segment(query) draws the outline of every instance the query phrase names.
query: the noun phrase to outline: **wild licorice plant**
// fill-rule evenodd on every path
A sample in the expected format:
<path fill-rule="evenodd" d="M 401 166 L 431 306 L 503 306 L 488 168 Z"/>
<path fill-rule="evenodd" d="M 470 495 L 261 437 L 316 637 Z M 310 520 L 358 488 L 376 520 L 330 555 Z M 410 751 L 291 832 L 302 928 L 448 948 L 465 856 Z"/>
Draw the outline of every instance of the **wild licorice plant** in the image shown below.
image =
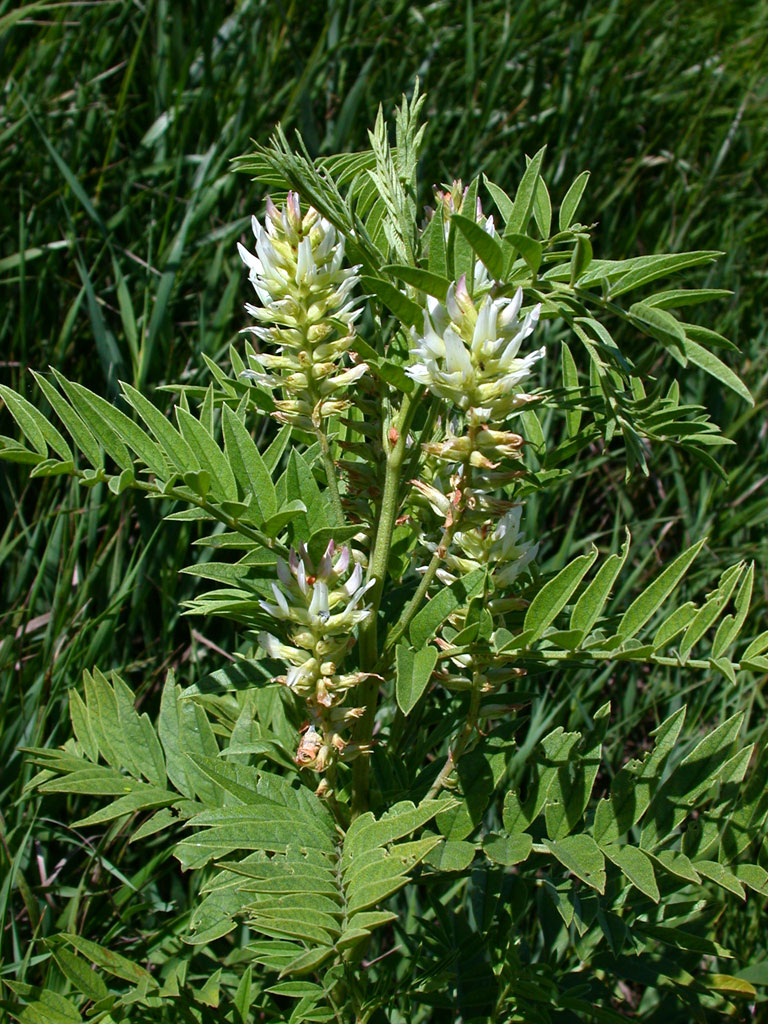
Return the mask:
<path fill-rule="evenodd" d="M 588 228 L 575 220 L 588 175 L 579 175 L 561 202 L 556 230 L 540 152 L 530 160 L 513 199 L 487 179 L 482 184 L 498 215 L 482 213 L 479 180 L 441 190 L 426 217 L 416 207 L 420 96 L 397 111 L 394 146 L 380 116 L 367 152 L 313 161 L 281 135 L 239 164 L 274 191 L 263 222 L 254 219 L 255 251 L 239 246 L 257 300 L 248 307 L 254 341 L 231 347 L 232 374 L 211 363 L 207 389 L 179 386 L 174 425 L 141 393 L 125 384 L 123 410 L 54 371 L 35 378 L 70 439 L 26 400 L 6 387 L 1 393 L 26 442 L 3 438 L 3 457 L 32 465 L 32 475 L 75 474 L 85 487 L 104 480 L 116 495 L 131 487 L 184 506 L 167 518 L 208 520 L 217 557 L 184 570 L 221 585 L 196 599 L 190 613 L 232 617 L 245 627 L 236 663 L 183 693 L 169 674 L 156 723 L 137 713 L 128 686 L 93 669 L 71 693 L 72 739 L 60 750 L 35 750 L 38 791 L 89 793 L 114 799 L 78 824 L 125 822 L 138 843 L 167 834 L 167 850 L 194 878 L 198 896 L 180 946 L 174 928 L 142 964 L 77 933 L 61 934 L 39 951 L 50 960 L 48 989 L 14 984 L 19 1020 L 159 1021 L 208 1020 L 212 1004 L 227 1021 L 618 1021 L 627 983 L 648 988 L 634 1014 L 648 1020 L 678 1004 L 685 1020 L 728 1011 L 755 991 L 737 977 L 710 925 L 724 899 L 768 894 L 763 844 L 766 813 L 764 758 L 739 742 L 739 715 L 699 737 L 686 736 L 684 705 L 657 726 L 652 747 L 612 775 L 600 767 L 609 703 L 568 732 L 541 712 L 541 696 L 566 686 L 573 670 L 621 662 L 723 675 L 766 668 L 767 632 L 736 653 L 752 593 L 753 566 L 729 567 L 700 605 L 675 603 L 675 593 L 704 542 L 680 553 L 626 608 L 615 608 L 610 594 L 629 556 L 630 537 L 601 561 L 594 545 L 547 578 L 536 570 L 537 539 L 525 535 L 526 498 L 566 483 L 578 454 L 589 445 L 623 442 L 628 470 L 643 469 L 654 446 L 671 445 L 717 470 L 711 450 L 726 441 L 700 408 L 683 405 L 676 385 L 661 393 L 650 372 L 661 355 L 696 365 L 750 400 L 742 382 L 706 346 L 712 334 L 670 311 L 716 296 L 706 289 L 650 290 L 655 281 L 714 260 L 712 251 L 613 260 L 593 260 Z M 627 323 L 644 338 L 635 359 L 618 349 L 610 323 Z M 220 965 L 213 978 L 200 976 L 193 962 L 203 954 Z M 644 297 L 625 309 L 624 297 L 640 289 Z M 542 450 L 543 421 L 556 444 Z"/>

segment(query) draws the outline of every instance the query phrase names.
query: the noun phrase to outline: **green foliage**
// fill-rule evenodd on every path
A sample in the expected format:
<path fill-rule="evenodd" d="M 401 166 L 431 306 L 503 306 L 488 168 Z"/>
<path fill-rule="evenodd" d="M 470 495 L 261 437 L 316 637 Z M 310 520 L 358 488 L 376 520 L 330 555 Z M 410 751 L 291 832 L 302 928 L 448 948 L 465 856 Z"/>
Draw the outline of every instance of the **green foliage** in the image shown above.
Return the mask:
<path fill-rule="evenodd" d="M 243 162 L 277 196 L 290 185 L 346 233 L 351 261 L 364 264 L 363 288 L 372 299 L 355 354 L 370 365 L 359 408 L 329 425 L 333 459 L 348 481 L 340 521 L 320 440 L 253 427 L 276 407 L 267 389 L 240 374 L 259 367 L 254 348 L 232 349 L 229 375 L 220 366 L 226 322 L 240 284 L 232 270 L 220 310 L 202 298 L 195 368 L 171 389 L 178 396 L 175 424 L 141 392 L 162 374 L 172 311 L 199 284 L 198 253 L 216 253 L 207 273 L 220 293 L 221 253 L 242 228 L 241 206 L 192 253 L 205 212 L 244 187 L 222 165 L 245 144 L 194 160 L 194 199 L 175 220 L 175 191 L 167 206 L 159 292 L 150 277 L 140 288 L 96 205 L 55 146 L 41 132 L 57 174 L 77 205 L 67 215 L 93 224 L 109 259 L 77 259 L 78 295 L 52 362 L 87 313 L 103 366 L 105 387 L 91 368 L 37 374 L 41 392 L 3 387 L 3 400 L 24 437 L 4 439 L 4 458 L 30 467 L 45 501 L 72 474 L 88 490 L 71 489 L 71 535 L 59 526 L 33 565 L 50 528 L 44 518 L 24 524 L 17 549 L 37 573 L 32 598 L 41 601 L 53 578 L 79 579 L 78 543 L 99 555 L 92 574 L 58 607 L 38 646 L 55 688 L 69 685 L 73 741 L 66 722 L 40 716 L 23 740 L 44 770 L 18 806 L 35 807 L 36 793 L 59 793 L 62 820 L 98 838 L 92 875 L 30 888 L 29 829 L 4 831 L 12 886 L 31 922 L 49 891 L 76 891 L 64 916 L 48 917 L 24 961 L 14 920 L 17 978 L 6 1008 L 21 1019 L 204 1020 L 215 1006 L 225 1019 L 366 1019 L 391 1003 L 396 960 L 400 1011 L 409 1019 L 616 1019 L 620 998 L 642 1019 L 695 1019 L 759 998 L 761 946 L 749 924 L 764 893 L 764 737 L 733 711 L 761 705 L 753 673 L 764 673 L 766 641 L 750 611 L 756 568 L 740 559 L 760 553 L 738 542 L 762 517 L 758 460 L 729 448 L 703 407 L 729 426 L 726 435 L 754 425 L 753 412 L 723 413 L 748 396 L 720 331 L 731 313 L 705 328 L 680 310 L 725 295 L 711 246 L 732 248 L 728 234 L 696 230 L 694 189 L 684 215 L 688 232 L 649 234 L 651 250 L 669 248 L 669 256 L 601 261 L 594 253 L 637 250 L 611 240 L 611 223 L 657 223 L 652 203 L 643 218 L 626 216 L 627 197 L 607 196 L 599 149 L 557 162 L 556 128 L 547 160 L 535 115 L 524 145 L 493 143 L 501 156 L 481 164 L 502 183 L 521 180 L 509 195 L 485 177 L 469 190 L 491 197 L 504 225 L 497 240 L 469 216 L 438 211 L 422 232 L 421 203 L 431 164 L 417 181 L 420 100 L 403 104 L 391 144 L 382 117 L 368 151 L 315 160 L 316 139 L 295 155 L 284 137 Z M 337 801 L 313 798 L 308 770 L 293 763 L 305 721 L 284 690 L 269 683 L 276 663 L 254 656 L 253 631 L 236 637 L 212 617 L 239 621 L 248 631 L 267 628 L 277 556 L 302 541 L 316 563 L 332 538 L 374 548 L 392 430 L 444 439 L 436 408 L 404 373 L 409 325 L 419 327 L 425 294 L 444 301 L 452 277 L 473 277 L 477 258 L 510 290 L 542 303 L 549 367 L 524 415 L 525 475 L 513 486 L 526 503 L 526 531 L 543 537 L 539 566 L 512 587 L 518 601 L 502 624 L 483 607 L 494 590 L 485 570 L 439 586 L 433 575 L 422 594 L 411 568 L 420 559 L 408 520 L 393 527 L 377 647 L 359 663 L 384 681 L 366 813 L 345 811 L 358 780 L 341 767 Z M 139 636 L 152 636 L 143 548 L 123 557 L 137 537 L 104 519 L 118 494 L 127 518 L 146 517 L 132 493 L 150 495 L 158 512 L 178 524 L 163 528 L 164 594 L 171 623 L 183 599 L 205 617 L 206 644 L 181 623 L 183 696 L 167 682 L 157 714 L 158 676 L 166 655 L 143 649 Z M 629 463 L 659 482 L 659 501 L 644 524 L 632 504 L 647 485 L 618 479 L 623 444 Z M 102 565 L 109 565 L 109 608 L 83 630 L 63 637 L 56 623 L 83 620 Z M 395 506 L 424 524 L 424 507 L 405 490 L 419 472 L 418 446 L 405 452 Z M 78 687 L 80 668 L 123 663 L 150 715 L 134 712 L 135 693 L 93 669 Z M 343 104 L 339 125 L 375 94 L 375 61 Z M 503 669 L 505 678 L 476 693 L 460 688 L 461 668 Z M 140 148 L 152 147 L 161 168 L 177 115 L 162 117 Z M 457 766 L 445 776 L 454 804 L 425 799 L 449 751 Z M 429 148 L 475 167 L 482 132 L 465 133 L 472 145 Z M 213 637 L 238 661 L 201 679 L 201 655 L 219 666 Z M 22 242 L 12 272 L 53 265 Z M 449 130 L 454 91 L 443 92 L 432 140 Z M 34 826 L 52 850 L 69 841 L 68 826 Z M 591 70 L 594 90 L 603 88 L 591 43 L 572 37 Z M 112 623 L 129 607 L 140 627 L 129 641 Z M 599 558 L 591 542 L 618 552 L 623 517 L 634 534 L 618 553 Z M 101 901 L 81 894 L 106 875 L 113 889 Z M 462 30 L 470 40 L 483 5 L 469 5 Z M 493 78 L 483 79 L 482 121 L 493 108 Z M 195 870 L 182 888 L 170 853 Z M 303 84 L 290 99 L 312 124 Z M 398 417 L 402 394 L 419 406 L 410 421 Z M 511 174 L 507 154 L 537 154 Z M 724 470 L 742 458 L 746 471 L 729 484 Z M 240 5 L 232 25 L 250 24 L 250 4 Z M 364 854 L 350 852 L 358 832 L 369 832 Z M 619 768 L 628 741 L 642 754 Z M 300 979 L 274 978 L 293 963 Z M 708 483 L 701 469 L 720 473 L 723 483 Z M 597 236 L 578 216 L 601 220 Z M 649 728 L 657 746 L 642 756 Z M 622 512 L 601 507 L 614 494 Z M 683 711 L 663 711 L 689 702 L 687 731 Z"/>

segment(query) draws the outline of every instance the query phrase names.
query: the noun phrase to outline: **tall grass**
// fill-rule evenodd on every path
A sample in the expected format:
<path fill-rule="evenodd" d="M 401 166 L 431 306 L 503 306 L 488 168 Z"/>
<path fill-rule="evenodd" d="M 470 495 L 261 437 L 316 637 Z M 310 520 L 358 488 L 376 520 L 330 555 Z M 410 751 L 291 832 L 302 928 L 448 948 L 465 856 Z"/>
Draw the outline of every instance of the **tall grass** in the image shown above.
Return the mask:
<path fill-rule="evenodd" d="M 702 324 L 735 340 L 742 354 L 726 351 L 757 397 L 753 410 L 691 368 L 679 376 L 685 399 L 706 405 L 737 443 L 721 455 L 728 482 L 674 458 L 652 465 L 652 476 L 624 483 L 603 451 L 584 454 L 578 484 L 557 504 L 532 506 L 528 532 L 547 535 L 543 564 L 557 565 L 577 516 L 580 533 L 610 544 L 617 506 L 635 525 L 635 579 L 653 573 L 681 543 L 709 534 L 709 569 L 747 556 L 759 562 L 752 631 L 759 632 L 768 600 L 768 440 L 766 436 L 768 199 L 767 194 L 768 2 L 642 3 L 559 0 L 438 0 L 423 4 L 354 0 L 307 3 L 100 0 L 81 4 L 0 4 L 0 52 L 6 76 L 0 120 L 0 289 L 0 378 L 39 402 L 26 370 L 50 365 L 110 396 L 121 378 L 143 387 L 205 377 L 203 355 L 220 361 L 242 323 L 243 277 L 233 247 L 264 197 L 228 163 L 268 136 L 276 122 L 300 130 L 312 154 L 361 148 L 380 101 L 387 107 L 420 76 L 429 96 L 424 180 L 438 184 L 480 168 L 503 187 L 515 186 L 527 154 L 548 144 L 545 175 L 556 198 L 585 167 L 593 172 L 584 207 L 597 222 L 598 254 L 614 258 L 658 250 L 717 247 L 726 254 L 700 284 L 732 289 L 732 298 L 704 309 Z M 187 683 L 216 668 L 239 641 L 232 631 L 182 618 L 179 605 L 193 591 L 177 571 L 195 537 L 194 523 L 156 526 L 156 509 L 102 490 L 81 491 L 55 477 L 41 484 L 7 467 L 3 471 L 2 575 L 0 854 L 1 974 L 40 982 L 46 969 L 37 940 L 63 926 L 148 949 L 174 939 L 185 905 L 184 891 L 163 858 L 139 864 L 124 834 L 79 836 L 66 824 L 81 814 L 74 801 L 30 798 L 21 747 L 65 742 L 65 695 L 85 667 L 120 668 L 143 702 L 152 704 L 165 668 L 172 664 Z M 554 687 L 543 679 L 540 721 L 571 722 L 607 692 L 614 701 L 615 736 L 644 735 L 664 710 L 685 699 L 700 726 L 737 708 L 747 708 L 753 732 L 766 720 L 764 683 L 726 688 L 714 677 L 692 692 L 683 673 L 673 670 L 648 680 L 567 678 Z M 720 925 L 732 946 L 765 960 L 764 940 L 749 914 L 734 913 Z"/>

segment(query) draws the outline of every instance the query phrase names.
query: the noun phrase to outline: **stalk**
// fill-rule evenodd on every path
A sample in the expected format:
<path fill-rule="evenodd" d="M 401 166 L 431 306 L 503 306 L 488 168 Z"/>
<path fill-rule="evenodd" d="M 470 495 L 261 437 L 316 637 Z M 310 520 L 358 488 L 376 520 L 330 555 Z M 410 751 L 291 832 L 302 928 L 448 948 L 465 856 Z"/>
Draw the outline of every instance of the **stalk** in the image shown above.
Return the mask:
<path fill-rule="evenodd" d="M 395 521 L 400 507 L 399 496 L 403 464 L 409 427 L 416 408 L 416 395 L 405 394 L 396 425 L 397 437 L 387 459 L 383 496 L 374 545 L 367 578 L 377 580 L 371 591 L 371 617 L 360 629 L 359 637 L 360 663 L 361 672 L 373 672 L 378 660 L 378 613 L 385 582 Z M 354 741 L 363 744 L 370 744 L 376 713 L 379 679 L 371 678 L 362 683 L 358 695 L 358 705 L 366 708 L 354 732 Z M 352 816 L 355 817 L 367 808 L 369 781 L 369 757 L 361 756 L 354 762 L 352 786 Z"/>

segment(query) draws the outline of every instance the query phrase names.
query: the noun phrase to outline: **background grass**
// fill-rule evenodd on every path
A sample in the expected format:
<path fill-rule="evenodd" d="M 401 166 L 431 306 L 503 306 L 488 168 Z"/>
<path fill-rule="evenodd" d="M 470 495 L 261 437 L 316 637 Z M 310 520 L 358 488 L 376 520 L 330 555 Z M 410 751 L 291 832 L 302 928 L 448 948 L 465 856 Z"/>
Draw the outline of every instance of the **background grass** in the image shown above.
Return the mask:
<path fill-rule="evenodd" d="M 742 353 L 726 355 L 756 395 L 753 410 L 700 373 L 659 366 L 658 375 L 679 375 L 684 399 L 705 404 L 737 444 L 721 452 L 727 483 L 667 453 L 654 460 L 651 476 L 628 482 L 600 450 L 582 455 L 572 487 L 528 509 L 527 532 L 546 537 L 541 567 L 557 567 L 575 536 L 609 542 L 619 518 L 632 523 L 636 558 L 627 593 L 682 545 L 709 534 L 706 556 L 689 586 L 705 586 L 717 569 L 745 557 L 758 560 L 751 633 L 764 629 L 768 590 L 768 427 L 766 422 L 768 183 L 768 3 L 538 0 L 257 2 L 144 0 L 0 5 L 0 56 L 6 75 L 0 118 L 0 379 L 41 404 L 27 369 L 52 366 L 110 397 L 121 378 L 148 390 L 167 381 L 204 379 L 203 354 L 220 361 L 244 321 L 245 281 L 233 247 L 264 197 L 247 179 L 230 173 L 229 160 L 268 136 L 276 122 L 300 130 L 313 154 L 363 148 L 379 102 L 388 110 L 419 74 L 428 95 L 424 187 L 480 172 L 513 190 L 529 154 L 548 143 L 545 176 L 556 200 L 585 167 L 593 173 L 582 209 L 596 224 L 596 255 L 615 258 L 662 250 L 717 247 L 726 255 L 696 283 L 733 290 L 731 299 L 703 308 L 701 323 L 735 340 Z M 44 983 L 48 966 L 33 939 L 67 927 L 139 952 L 172 941 L 185 915 L 186 893 L 171 864 L 133 849 L 120 831 L 79 835 L 67 824 L 87 812 L 73 800 L 29 797 L 21 746 L 62 743 L 69 734 L 64 699 L 84 668 L 118 669 L 148 707 L 171 664 L 186 684 L 218 666 L 239 641 L 227 625 L 182 619 L 178 604 L 192 593 L 193 581 L 177 574 L 195 537 L 194 523 L 157 526 L 158 507 L 54 478 L 33 482 L 7 463 L 2 470 L 0 705 L 0 975 Z M 685 699 L 693 732 L 736 709 L 746 710 L 752 737 L 765 727 L 765 679 L 740 678 L 735 687 L 670 670 L 639 681 L 616 674 L 575 680 L 543 700 L 542 713 L 564 726 L 612 696 L 617 757 L 627 741 L 639 745 L 661 716 Z M 753 963 L 767 959 L 754 900 L 745 913 L 735 902 L 717 935 Z"/>

